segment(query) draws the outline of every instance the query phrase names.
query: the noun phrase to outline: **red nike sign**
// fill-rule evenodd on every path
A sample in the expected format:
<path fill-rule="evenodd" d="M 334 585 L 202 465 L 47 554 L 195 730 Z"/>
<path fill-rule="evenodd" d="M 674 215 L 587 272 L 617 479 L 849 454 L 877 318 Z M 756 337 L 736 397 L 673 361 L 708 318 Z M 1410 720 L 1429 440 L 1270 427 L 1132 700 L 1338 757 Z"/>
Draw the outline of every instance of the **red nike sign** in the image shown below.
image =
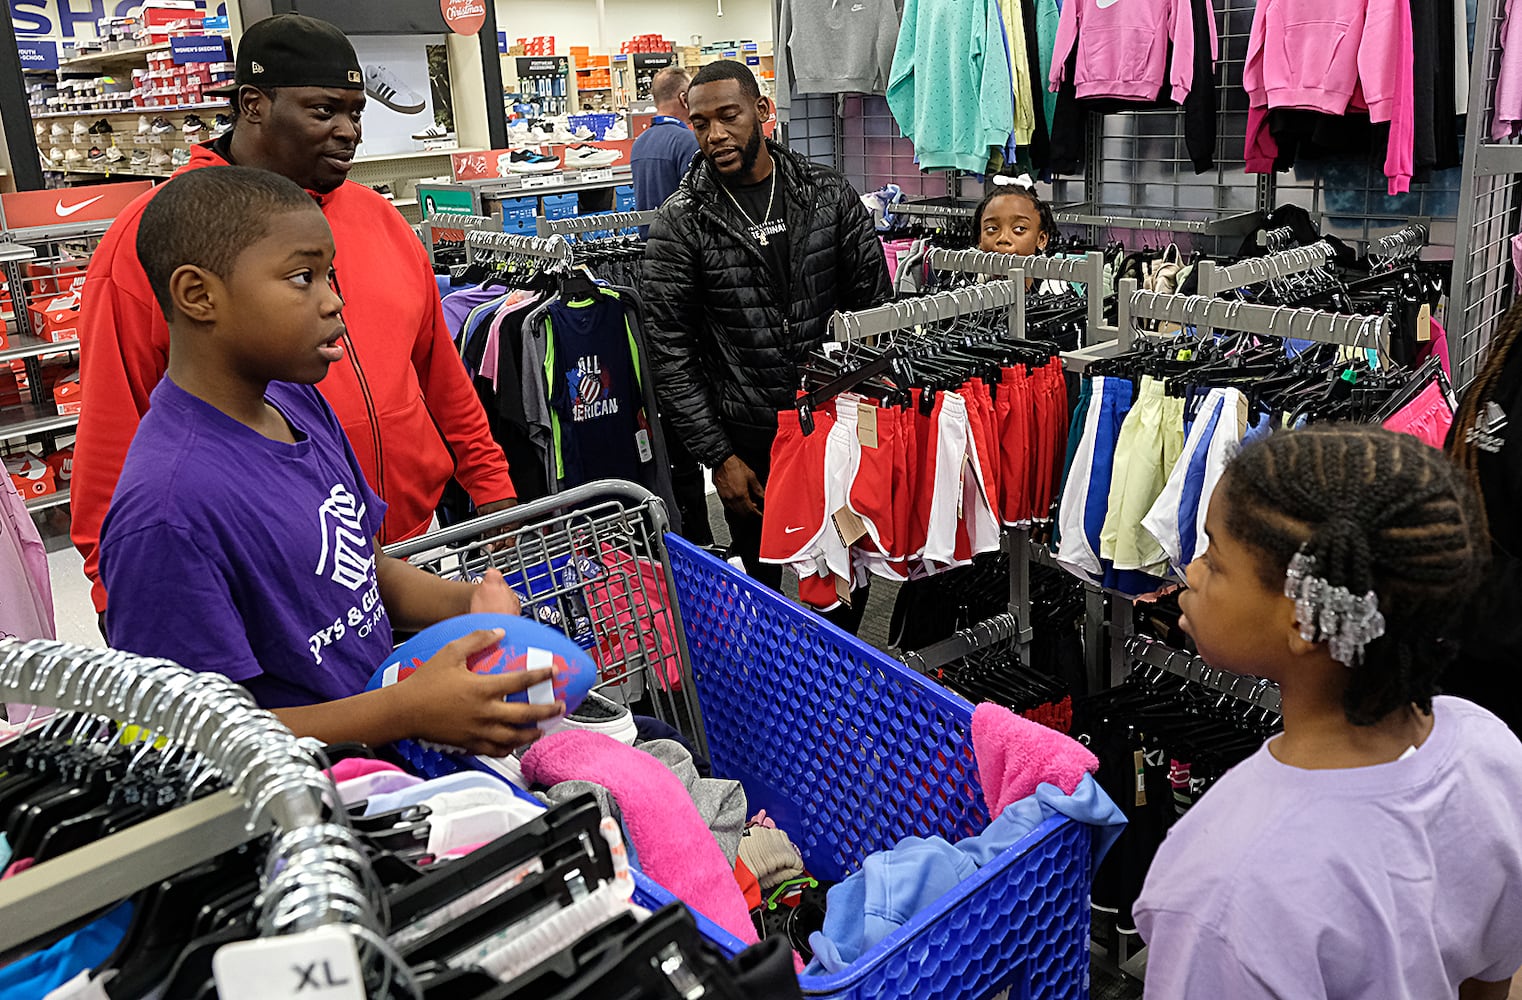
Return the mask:
<path fill-rule="evenodd" d="M 128 204 L 153 187 L 152 182 L 144 180 L 65 189 L 58 189 L 0 194 L 0 215 L 7 231 L 71 223 L 113 220 Z"/>

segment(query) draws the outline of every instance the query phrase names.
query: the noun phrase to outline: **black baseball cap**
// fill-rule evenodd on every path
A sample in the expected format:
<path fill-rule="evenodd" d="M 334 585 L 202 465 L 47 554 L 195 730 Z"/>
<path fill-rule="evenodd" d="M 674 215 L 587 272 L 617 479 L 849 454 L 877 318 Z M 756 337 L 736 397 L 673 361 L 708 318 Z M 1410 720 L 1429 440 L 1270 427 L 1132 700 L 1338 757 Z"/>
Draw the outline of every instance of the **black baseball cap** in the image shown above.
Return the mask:
<path fill-rule="evenodd" d="M 273 15 L 249 26 L 237 43 L 234 83 L 208 92 L 217 96 L 232 96 L 244 85 L 266 89 L 291 86 L 306 86 L 342 89 L 363 89 L 363 71 L 352 44 L 340 29 L 327 21 L 295 13 Z"/>

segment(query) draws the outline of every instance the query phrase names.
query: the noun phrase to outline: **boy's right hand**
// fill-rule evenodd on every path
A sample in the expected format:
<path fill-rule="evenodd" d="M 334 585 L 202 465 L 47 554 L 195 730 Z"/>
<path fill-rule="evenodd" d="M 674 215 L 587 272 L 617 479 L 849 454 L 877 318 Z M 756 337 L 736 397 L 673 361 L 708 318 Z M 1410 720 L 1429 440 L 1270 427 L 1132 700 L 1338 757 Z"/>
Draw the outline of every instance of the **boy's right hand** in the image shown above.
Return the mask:
<path fill-rule="evenodd" d="M 475 754 L 502 757 L 540 737 L 537 723 L 563 715 L 564 704 L 537 705 L 503 700 L 507 697 L 553 678 L 553 670 L 546 669 L 489 675 L 474 674 L 466 664 L 466 658 L 497 643 L 505 635 L 501 629 L 475 631 L 451 642 L 394 687 L 411 737 L 459 747 Z"/>

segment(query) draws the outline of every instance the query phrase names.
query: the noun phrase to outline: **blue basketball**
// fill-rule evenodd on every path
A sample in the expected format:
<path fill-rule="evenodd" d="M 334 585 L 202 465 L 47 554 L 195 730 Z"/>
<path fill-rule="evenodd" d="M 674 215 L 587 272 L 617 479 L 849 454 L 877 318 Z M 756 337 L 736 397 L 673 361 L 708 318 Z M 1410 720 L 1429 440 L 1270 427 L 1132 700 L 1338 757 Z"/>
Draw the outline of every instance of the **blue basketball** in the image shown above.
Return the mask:
<path fill-rule="evenodd" d="M 499 613 L 478 613 L 454 617 L 428 627 L 394 650 L 372 676 L 365 690 L 374 690 L 394 684 L 407 677 L 449 643 L 474 631 L 486 629 L 502 629 L 505 635 L 498 643 L 468 658 L 467 665 L 475 673 L 490 674 L 545 668 L 554 670 L 553 686 L 556 699 L 565 704 L 567 714 L 575 711 L 597 680 L 597 666 L 590 656 L 574 642 L 556 630 L 523 617 Z M 519 692 L 509 697 L 509 701 L 528 702 L 527 692 Z"/>

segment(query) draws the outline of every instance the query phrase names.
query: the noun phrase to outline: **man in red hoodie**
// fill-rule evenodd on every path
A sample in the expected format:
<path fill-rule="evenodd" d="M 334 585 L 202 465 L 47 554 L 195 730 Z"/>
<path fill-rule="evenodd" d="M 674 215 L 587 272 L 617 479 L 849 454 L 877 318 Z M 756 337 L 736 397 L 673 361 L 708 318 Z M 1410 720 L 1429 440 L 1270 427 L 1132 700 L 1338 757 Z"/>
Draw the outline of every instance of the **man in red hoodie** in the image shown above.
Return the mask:
<path fill-rule="evenodd" d="M 285 13 L 252 24 L 237 45 L 233 129 L 210 143 L 193 147 L 187 170 L 229 163 L 262 168 L 288 177 L 313 194 L 334 233 L 338 287 L 344 299 L 345 352 L 318 387 L 339 418 L 370 483 L 387 505 L 381 542 L 401 541 L 426 531 L 448 479 L 457 478 L 484 514 L 516 503 L 508 466 L 450 337 L 425 249 L 393 205 L 364 186 L 346 180 L 361 137 L 360 117 L 366 103 L 362 68 L 348 39 L 332 24 L 310 17 Z M 98 537 L 129 445 L 167 364 L 169 332 L 135 251 L 140 218 L 151 191 L 124 210 L 104 236 L 89 264 L 82 302 L 81 381 L 91 396 L 78 428 L 72 485 L 72 539 L 83 555 L 97 611 L 104 611 L 107 596 L 98 578 Z"/>

